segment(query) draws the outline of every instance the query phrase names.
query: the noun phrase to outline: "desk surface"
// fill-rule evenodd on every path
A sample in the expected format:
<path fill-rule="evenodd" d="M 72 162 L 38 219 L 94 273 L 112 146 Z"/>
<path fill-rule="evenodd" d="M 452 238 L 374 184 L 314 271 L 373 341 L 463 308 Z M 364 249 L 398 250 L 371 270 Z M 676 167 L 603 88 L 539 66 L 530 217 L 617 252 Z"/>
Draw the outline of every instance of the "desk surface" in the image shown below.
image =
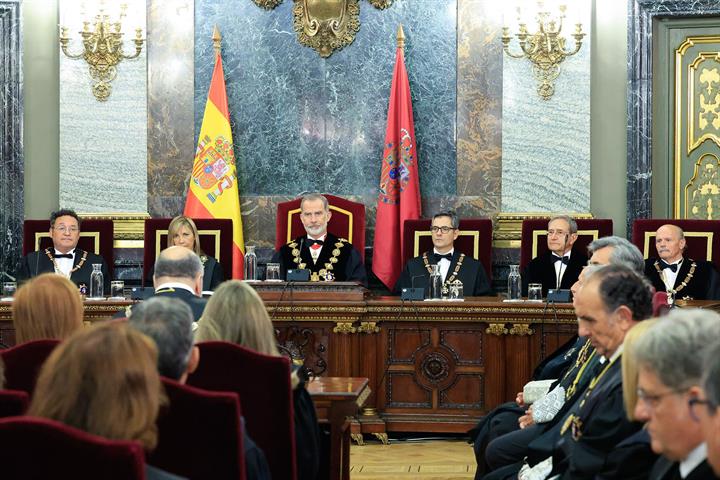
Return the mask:
<path fill-rule="evenodd" d="M 362 377 L 313 377 L 306 385 L 308 391 L 314 399 L 324 399 L 333 400 L 352 399 L 360 397 L 368 387 L 368 378 Z"/>

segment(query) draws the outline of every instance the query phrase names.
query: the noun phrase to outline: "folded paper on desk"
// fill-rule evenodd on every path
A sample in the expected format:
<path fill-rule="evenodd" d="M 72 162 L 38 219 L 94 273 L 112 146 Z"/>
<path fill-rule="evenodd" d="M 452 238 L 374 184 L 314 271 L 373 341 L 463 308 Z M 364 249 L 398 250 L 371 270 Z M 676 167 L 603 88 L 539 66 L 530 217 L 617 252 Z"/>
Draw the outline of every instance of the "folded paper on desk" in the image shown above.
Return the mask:
<path fill-rule="evenodd" d="M 558 380 L 552 379 L 550 380 L 541 380 L 528 382 L 523 389 L 523 397 L 524 403 L 529 405 L 533 403 L 543 396 L 547 394 L 552 384 Z"/>

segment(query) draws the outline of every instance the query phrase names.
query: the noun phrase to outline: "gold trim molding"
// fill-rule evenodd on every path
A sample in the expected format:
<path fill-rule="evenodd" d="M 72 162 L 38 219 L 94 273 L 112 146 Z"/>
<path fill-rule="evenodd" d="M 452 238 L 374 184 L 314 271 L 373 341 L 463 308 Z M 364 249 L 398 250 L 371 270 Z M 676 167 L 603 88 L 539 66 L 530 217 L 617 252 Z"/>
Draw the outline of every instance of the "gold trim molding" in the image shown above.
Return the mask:
<path fill-rule="evenodd" d="M 380 328 L 377 324 L 377 322 L 367 321 L 362 321 L 357 329 L 357 333 L 374 334 L 380 332 Z"/>
<path fill-rule="evenodd" d="M 498 336 L 507 335 L 509 331 L 508 330 L 503 323 L 492 323 L 485 329 L 485 334 Z"/>
<path fill-rule="evenodd" d="M 517 336 L 529 336 L 534 334 L 534 330 L 530 328 L 528 324 L 513 324 L 513 327 L 509 329 L 509 334 Z"/>
<path fill-rule="evenodd" d="M 496 248 L 521 248 L 521 242 L 522 222 L 526 219 L 534 219 L 549 218 L 557 214 L 556 212 L 519 212 L 515 213 L 498 213 L 496 220 L 493 235 L 493 246 Z M 591 219 L 595 217 L 590 213 L 570 212 L 572 213 L 564 213 L 575 219 Z"/>
<path fill-rule="evenodd" d="M 337 322 L 335 327 L 333 329 L 333 333 L 340 334 L 353 334 L 357 332 L 357 328 L 353 326 L 352 322 Z"/>

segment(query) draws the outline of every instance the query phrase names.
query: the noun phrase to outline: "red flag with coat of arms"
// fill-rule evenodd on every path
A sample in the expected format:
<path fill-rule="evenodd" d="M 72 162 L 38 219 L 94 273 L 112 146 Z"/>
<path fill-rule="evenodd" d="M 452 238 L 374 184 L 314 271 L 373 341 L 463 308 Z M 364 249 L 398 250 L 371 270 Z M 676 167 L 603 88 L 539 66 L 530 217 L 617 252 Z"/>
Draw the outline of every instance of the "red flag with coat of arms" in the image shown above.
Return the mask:
<path fill-rule="evenodd" d="M 219 49 L 219 32 L 215 31 L 216 42 L 216 59 L 195 155 L 184 215 L 193 218 L 223 218 L 233 220 L 232 278 L 243 278 L 244 244 L 237 174 L 222 61 Z"/>
<path fill-rule="evenodd" d="M 421 215 L 421 201 L 417 161 L 417 154 L 410 89 L 403 53 L 404 36 L 401 25 L 398 30 L 398 43 L 391 87 L 377 207 L 376 224 L 373 250 L 372 271 L 392 291 L 400 275 L 404 253 L 402 249 L 402 230 L 404 221 L 408 219 L 418 219 Z"/>

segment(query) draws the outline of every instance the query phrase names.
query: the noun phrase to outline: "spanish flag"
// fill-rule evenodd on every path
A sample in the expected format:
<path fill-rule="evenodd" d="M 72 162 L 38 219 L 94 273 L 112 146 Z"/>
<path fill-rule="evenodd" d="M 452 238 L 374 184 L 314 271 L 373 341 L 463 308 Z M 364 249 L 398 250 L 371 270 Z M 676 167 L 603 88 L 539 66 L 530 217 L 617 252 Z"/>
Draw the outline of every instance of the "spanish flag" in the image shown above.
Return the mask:
<path fill-rule="evenodd" d="M 216 54 L 215 63 L 193 165 L 184 214 L 192 218 L 226 218 L 233 220 L 233 259 L 232 278 L 243 278 L 244 244 L 237 175 L 225 82 L 220 47 L 220 35 L 216 27 L 213 36 Z"/>

